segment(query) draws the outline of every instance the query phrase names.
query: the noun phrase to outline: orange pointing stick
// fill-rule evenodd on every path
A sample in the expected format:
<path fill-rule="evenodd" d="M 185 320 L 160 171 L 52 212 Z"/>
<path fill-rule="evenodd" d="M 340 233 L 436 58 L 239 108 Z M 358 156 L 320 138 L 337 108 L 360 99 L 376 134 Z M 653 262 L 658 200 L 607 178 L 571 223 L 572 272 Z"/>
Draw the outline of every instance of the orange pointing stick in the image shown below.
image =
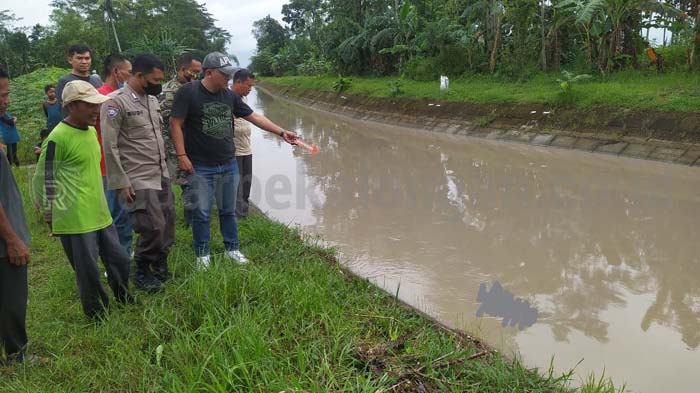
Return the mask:
<path fill-rule="evenodd" d="M 310 151 L 312 155 L 317 153 L 320 151 L 319 150 L 316 144 L 311 144 L 311 145 L 305 142 L 299 138 L 298 138 L 294 141 L 294 145 L 295 144 L 306 149 Z"/>

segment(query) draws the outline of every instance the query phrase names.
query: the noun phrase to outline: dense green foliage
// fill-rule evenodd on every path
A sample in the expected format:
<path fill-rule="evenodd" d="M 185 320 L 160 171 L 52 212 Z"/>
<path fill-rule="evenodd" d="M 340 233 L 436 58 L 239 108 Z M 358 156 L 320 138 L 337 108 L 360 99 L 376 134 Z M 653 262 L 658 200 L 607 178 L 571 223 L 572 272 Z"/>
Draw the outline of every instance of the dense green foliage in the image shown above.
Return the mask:
<path fill-rule="evenodd" d="M 446 91 L 440 91 L 438 81 L 416 81 L 404 79 L 399 88 L 402 97 L 493 104 L 528 103 L 554 105 L 564 104 L 582 108 L 589 108 L 599 106 L 627 109 L 644 109 L 677 112 L 696 112 L 700 106 L 700 75 L 679 72 L 656 75 L 650 71 L 641 73 L 630 71 L 613 74 L 604 78 L 599 76 L 585 82 L 580 82 L 580 78 L 569 84 L 570 88 L 565 92 L 560 84 L 567 78 L 562 75 L 537 75 L 523 82 L 499 82 L 486 75 L 471 75 L 450 80 L 450 88 Z M 368 96 L 387 97 L 395 95 L 396 77 L 355 77 L 344 88 L 343 93 Z M 336 76 L 288 76 L 264 78 L 260 81 L 276 84 L 293 86 L 297 88 L 336 91 L 337 83 L 341 80 Z"/>
<path fill-rule="evenodd" d="M 205 7 L 194 0 L 158 0 L 142 1 L 120 0 L 53 0 L 50 26 L 36 25 L 30 28 L 18 27 L 20 23 L 9 10 L 0 11 L 0 65 L 9 70 L 12 76 L 21 75 L 42 67 L 51 66 L 66 67 L 67 48 L 74 43 L 86 43 L 93 49 L 93 68 L 100 72 L 100 61 L 108 54 L 121 51 L 130 54 L 148 51 L 157 55 L 170 67 L 174 65 L 174 59 L 185 50 L 200 56 L 214 50 L 224 52 L 231 37 L 229 33 L 215 25 L 215 20 Z"/>
<path fill-rule="evenodd" d="M 326 64 L 336 73 L 343 75 L 400 75 L 418 80 L 435 80 L 438 75 L 491 74 L 510 80 L 526 79 L 539 72 L 568 70 L 576 73 L 605 74 L 627 68 L 643 68 L 651 66 L 645 51 L 650 28 L 664 29 L 673 39 L 670 46 L 659 42 L 652 44 L 664 58 L 666 69 L 697 69 L 700 62 L 700 46 L 699 0 L 364 0 L 292 0 L 282 8 L 284 26 L 270 17 L 257 22 L 258 55 L 254 57 L 252 68 L 264 75 L 308 75 L 309 64 Z"/>
<path fill-rule="evenodd" d="M 42 109 L 42 104 L 46 99 L 44 92 L 45 85 L 51 83 L 55 84 L 58 79 L 69 71 L 68 69 L 51 67 L 38 70 L 11 80 L 11 102 L 8 111 L 18 118 L 17 126 L 21 139 L 19 146 L 19 158 L 22 163 L 34 162 L 35 158 L 33 151 L 34 145 L 40 141 L 39 135 L 41 130 L 46 127 L 46 118 Z"/>

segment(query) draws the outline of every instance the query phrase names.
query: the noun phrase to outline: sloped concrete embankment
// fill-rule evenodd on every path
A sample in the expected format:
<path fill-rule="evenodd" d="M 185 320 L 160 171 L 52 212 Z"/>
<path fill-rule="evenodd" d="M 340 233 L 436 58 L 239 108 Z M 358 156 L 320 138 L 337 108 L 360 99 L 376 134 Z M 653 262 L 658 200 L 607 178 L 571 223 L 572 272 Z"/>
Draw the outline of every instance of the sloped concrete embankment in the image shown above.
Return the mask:
<path fill-rule="evenodd" d="M 291 86 L 283 86 L 262 82 L 258 87 L 271 94 L 311 108 L 335 113 L 357 119 L 384 123 L 448 134 L 572 149 L 700 167 L 700 113 L 682 113 L 600 107 L 587 109 L 550 107 L 536 104 L 480 104 L 419 99 L 369 97 L 337 94 L 332 92 L 302 89 Z"/>

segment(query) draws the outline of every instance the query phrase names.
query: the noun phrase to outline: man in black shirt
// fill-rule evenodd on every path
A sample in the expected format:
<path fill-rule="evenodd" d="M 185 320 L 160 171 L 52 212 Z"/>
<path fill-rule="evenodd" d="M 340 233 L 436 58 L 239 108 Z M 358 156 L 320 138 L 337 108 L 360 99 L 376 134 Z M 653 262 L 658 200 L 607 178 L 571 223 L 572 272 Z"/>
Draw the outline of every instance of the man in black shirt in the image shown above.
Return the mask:
<path fill-rule="evenodd" d="M 210 217 L 213 197 L 215 197 L 219 214 L 220 227 L 224 242 L 226 258 L 245 265 L 248 261 L 239 249 L 238 231 L 235 216 L 235 207 L 238 184 L 240 177 L 235 156 L 233 121 L 236 116 L 251 119 L 256 116 L 250 107 L 228 89 L 228 82 L 236 71 L 227 56 L 217 52 L 207 54 L 202 64 L 205 79 L 184 85 L 176 94 L 170 116 L 170 130 L 180 169 L 187 173 L 188 190 L 183 196 L 183 207 L 190 210 L 192 214 L 193 245 L 198 265 L 206 267 L 209 263 Z M 269 127 L 267 131 L 275 133 L 292 145 L 296 140 L 296 134 L 278 127 Z"/>
<path fill-rule="evenodd" d="M 92 84 L 95 88 L 99 88 L 103 83 L 97 74 L 90 74 L 90 69 L 92 62 L 92 53 L 90 48 L 84 44 L 74 44 L 69 47 L 67 61 L 71 65 L 72 69 L 71 73 L 64 75 L 58 81 L 55 90 L 57 100 L 59 108 L 62 108 L 62 118 L 69 116 L 67 110 L 62 107 L 62 93 L 65 86 L 68 82 L 76 80 L 82 80 Z"/>

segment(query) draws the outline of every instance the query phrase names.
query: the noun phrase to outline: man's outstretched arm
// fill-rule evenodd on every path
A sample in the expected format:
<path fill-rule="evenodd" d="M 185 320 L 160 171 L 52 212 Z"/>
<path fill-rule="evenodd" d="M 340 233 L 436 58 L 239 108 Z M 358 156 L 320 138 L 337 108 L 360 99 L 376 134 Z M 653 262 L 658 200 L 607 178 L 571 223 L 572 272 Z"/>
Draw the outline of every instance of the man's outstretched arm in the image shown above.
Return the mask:
<path fill-rule="evenodd" d="M 270 120 L 263 115 L 254 112 L 249 115 L 242 118 L 246 120 L 255 125 L 259 128 L 264 130 L 275 134 L 283 138 L 287 143 L 294 144 L 298 136 L 294 132 L 286 130 Z"/>

